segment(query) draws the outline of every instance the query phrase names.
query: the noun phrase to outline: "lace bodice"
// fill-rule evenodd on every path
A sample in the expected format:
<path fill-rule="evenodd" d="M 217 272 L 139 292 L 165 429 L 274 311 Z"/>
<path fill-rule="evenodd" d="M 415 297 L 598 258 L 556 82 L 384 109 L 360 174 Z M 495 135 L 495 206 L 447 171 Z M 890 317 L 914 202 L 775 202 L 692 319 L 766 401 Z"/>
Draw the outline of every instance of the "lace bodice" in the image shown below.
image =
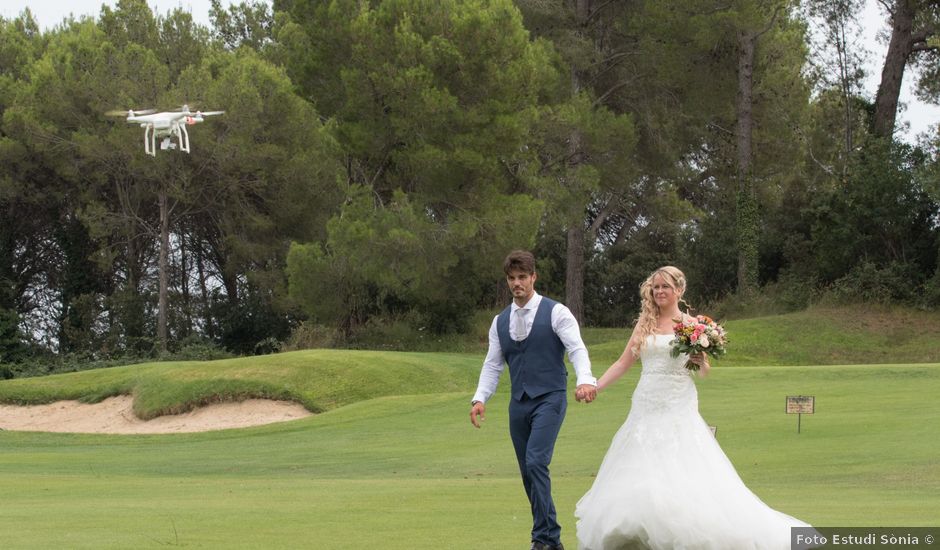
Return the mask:
<path fill-rule="evenodd" d="M 661 412 L 691 409 L 697 411 L 697 395 L 692 373 L 684 367 L 689 355 L 683 354 L 673 358 L 670 352 L 673 335 L 654 334 L 647 337 L 646 344 L 641 351 L 642 370 L 639 382 L 634 392 L 632 408 L 638 414 L 649 412 Z"/>
<path fill-rule="evenodd" d="M 653 375 L 690 376 L 690 372 L 684 366 L 689 357 L 686 353 L 675 358 L 671 356 L 671 347 L 670 342 L 674 339 L 674 335 L 654 334 L 647 337 L 646 344 L 641 351 L 640 357 L 642 364 L 642 376 Z"/>

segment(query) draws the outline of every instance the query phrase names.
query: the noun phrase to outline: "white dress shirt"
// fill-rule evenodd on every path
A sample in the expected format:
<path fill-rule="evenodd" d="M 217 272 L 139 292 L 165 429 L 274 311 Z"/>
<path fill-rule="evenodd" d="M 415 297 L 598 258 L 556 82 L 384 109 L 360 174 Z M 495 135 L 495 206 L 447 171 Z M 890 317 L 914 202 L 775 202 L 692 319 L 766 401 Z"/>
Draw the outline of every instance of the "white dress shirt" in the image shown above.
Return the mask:
<path fill-rule="evenodd" d="M 596 386 L 596 379 L 592 374 L 590 361 L 587 349 L 581 337 L 578 323 L 568 308 L 558 302 L 551 311 L 551 324 L 554 332 L 559 337 L 576 372 L 577 385 L 588 384 Z M 472 401 L 486 402 L 495 393 L 500 375 L 506 366 L 497 331 L 498 314 L 494 319 L 489 330 L 489 349 L 482 368 L 477 389 Z M 523 308 L 527 310 L 525 316 L 525 337 L 529 336 L 542 296 L 535 292 Z M 510 313 L 510 336 L 514 339 L 518 339 L 513 328 L 518 307 L 513 301 Z"/>

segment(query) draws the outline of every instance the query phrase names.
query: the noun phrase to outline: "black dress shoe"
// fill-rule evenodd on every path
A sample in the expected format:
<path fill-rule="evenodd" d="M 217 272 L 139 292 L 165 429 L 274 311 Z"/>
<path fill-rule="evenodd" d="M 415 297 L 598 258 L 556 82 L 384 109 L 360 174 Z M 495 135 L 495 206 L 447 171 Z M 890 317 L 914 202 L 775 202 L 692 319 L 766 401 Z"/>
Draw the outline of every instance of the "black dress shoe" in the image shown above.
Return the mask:
<path fill-rule="evenodd" d="M 547 544 L 537 541 L 533 541 L 531 548 L 531 550 L 565 550 L 563 545 L 560 541 L 558 545 L 551 545 Z"/>

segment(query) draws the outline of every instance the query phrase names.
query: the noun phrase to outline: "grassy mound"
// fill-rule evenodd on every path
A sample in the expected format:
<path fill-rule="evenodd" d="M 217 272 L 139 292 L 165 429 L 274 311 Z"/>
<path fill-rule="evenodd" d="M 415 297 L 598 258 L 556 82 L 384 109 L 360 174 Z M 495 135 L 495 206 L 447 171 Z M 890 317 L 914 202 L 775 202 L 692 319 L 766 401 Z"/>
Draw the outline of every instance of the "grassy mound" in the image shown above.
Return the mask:
<path fill-rule="evenodd" d="M 478 377 L 480 358 L 470 355 L 379 352 L 335 350 L 309 350 L 274 355 L 203 362 L 173 362 L 151 363 L 34 378 L 11 380 L 0 383 L 0 402 L 16 404 L 38 404 L 64 400 L 76 400 L 93 403 L 115 395 L 134 395 L 134 413 L 142 419 L 184 412 L 208 403 L 255 398 L 264 398 L 296 401 L 315 413 L 356 402 L 383 396 L 423 394 L 472 390 Z"/>

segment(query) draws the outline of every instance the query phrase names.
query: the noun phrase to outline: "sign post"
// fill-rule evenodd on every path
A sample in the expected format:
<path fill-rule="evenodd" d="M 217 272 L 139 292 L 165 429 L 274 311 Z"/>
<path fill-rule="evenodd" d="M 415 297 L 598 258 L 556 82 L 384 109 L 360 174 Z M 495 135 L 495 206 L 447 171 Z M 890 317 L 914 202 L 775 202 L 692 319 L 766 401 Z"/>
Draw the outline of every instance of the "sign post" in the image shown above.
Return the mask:
<path fill-rule="evenodd" d="M 814 408 L 815 396 L 786 396 L 786 414 L 798 414 L 798 434 L 801 430 L 801 414 L 814 414 Z"/>

